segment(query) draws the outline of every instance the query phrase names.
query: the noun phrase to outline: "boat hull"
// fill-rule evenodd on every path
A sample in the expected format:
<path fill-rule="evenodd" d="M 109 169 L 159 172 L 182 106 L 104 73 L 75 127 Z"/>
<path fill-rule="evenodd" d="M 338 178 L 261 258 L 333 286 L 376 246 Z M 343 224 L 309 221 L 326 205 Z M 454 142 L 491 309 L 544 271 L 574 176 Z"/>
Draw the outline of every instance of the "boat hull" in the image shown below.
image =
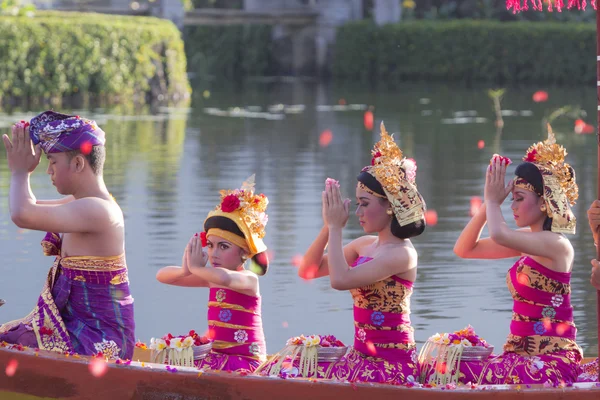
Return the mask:
<path fill-rule="evenodd" d="M 447 400 L 492 398 L 496 400 L 525 398 L 545 400 L 564 399 L 591 400 L 600 398 L 600 389 L 594 384 L 562 389 L 546 388 L 524 388 L 513 386 L 490 388 L 445 390 L 373 384 L 353 384 L 337 382 L 243 376 L 238 374 L 221 372 L 206 372 L 201 374 L 194 370 L 179 369 L 175 372 L 167 371 L 164 366 L 139 362 L 127 365 L 108 363 L 98 378 L 92 375 L 90 365 L 91 358 L 68 356 L 45 352 L 36 353 L 31 350 L 20 351 L 7 348 L 0 348 L 0 398 L 17 400 L 48 399 L 79 399 L 92 400 L 101 399 L 118 400 L 122 399 L 149 400 L 167 399 L 188 400 L 259 400 L 284 398 L 288 400 L 324 399 L 339 398 L 354 400 L 369 398 L 380 400 L 396 400 L 400 398 L 412 400 L 441 399 Z"/>

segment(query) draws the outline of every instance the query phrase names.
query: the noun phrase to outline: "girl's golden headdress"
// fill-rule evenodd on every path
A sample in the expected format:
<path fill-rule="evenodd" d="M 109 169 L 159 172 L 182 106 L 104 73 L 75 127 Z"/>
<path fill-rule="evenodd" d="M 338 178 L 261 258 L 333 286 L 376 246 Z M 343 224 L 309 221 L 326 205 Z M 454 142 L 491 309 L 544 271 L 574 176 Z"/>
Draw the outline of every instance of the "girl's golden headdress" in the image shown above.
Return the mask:
<path fill-rule="evenodd" d="M 268 203 L 268 199 L 263 193 L 254 195 L 255 175 L 252 175 L 243 183 L 240 189 L 220 191 L 221 200 L 214 210 L 209 213 L 206 219 L 217 216 L 225 217 L 235 222 L 245 237 L 245 241 L 232 233 L 216 228 L 212 228 L 206 232 L 207 236 L 213 234 L 224 238 L 241 247 L 249 249 L 249 258 L 259 253 L 266 252 L 267 248 L 263 241 L 265 234 L 265 229 L 268 219 L 266 212 Z"/>
<path fill-rule="evenodd" d="M 373 147 L 371 165 L 362 169 L 372 175 L 381 185 L 391 205 L 399 225 L 404 226 L 423 219 L 426 207 L 424 200 L 417 189 L 416 180 L 416 162 L 412 159 L 405 158 L 400 149 L 394 141 L 393 136 L 388 134 L 382 121 L 380 126 L 381 132 L 381 139 Z"/>
<path fill-rule="evenodd" d="M 548 217 L 552 218 L 552 232 L 575 234 L 576 219 L 571 209 L 578 197 L 578 189 L 572 167 L 564 161 L 567 153 L 564 147 L 557 144 L 555 136 L 550 125 L 548 123 L 548 138 L 529 147 L 522 161 L 533 163 L 542 174 L 544 190 L 543 197 L 545 202 Z M 516 178 L 515 186 L 531 190 L 525 183 L 519 183 L 523 180 Z"/>

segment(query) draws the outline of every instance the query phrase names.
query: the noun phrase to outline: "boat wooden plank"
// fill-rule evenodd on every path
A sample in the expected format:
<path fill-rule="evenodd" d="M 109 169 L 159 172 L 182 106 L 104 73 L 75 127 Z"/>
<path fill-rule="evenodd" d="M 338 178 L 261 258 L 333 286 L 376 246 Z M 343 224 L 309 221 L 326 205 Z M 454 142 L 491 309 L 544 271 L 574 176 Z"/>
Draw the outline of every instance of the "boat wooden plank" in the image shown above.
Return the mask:
<path fill-rule="evenodd" d="M 207 372 L 200 374 L 193 370 L 188 372 L 183 369 L 173 373 L 156 364 L 133 363 L 129 366 L 108 364 L 105 374 L 98 378 L 91 375 L 89 367 L 90 358 L 84 357 L 66 357 L 60 354 L 41 352 L 36 355 L 32 350 L 20 351 L 0 347 L 0 398 L 25 399 L 72 399 L 95 400 L 99 399 L 120 400 L 154 400 L 162 399 L 185 400 L 258 400 L 283 398 L 293 400 L 342 398 L 349 400 L 371 398 L 379 400 L 396 400 L 400 398 L 410 400 L 441 399 L 445 400 L 472 399 L 527 399 L 552 400 L 559 399 L 596 400 L 600 398 L 600 389 L 593 384 L 586 387 L 558 389 L 544 389 L 538 388 L 526 389 L 506 386 L 500 390 L 449 390 L 410 388 L 389 385 L 369 384 L 353 384 L 337 382 L 271 378 L 250 376 L 221 372 Z M 7 376 L 4 371 L 11 360 L 16 360 L 18 366 L 13 376 Z"/>
<path fill-rule="evenodd" d="M 5 400 L 56 400 L 48 397 L 42 397 L 25 394 L 19 393 L 11 393 L 0 390 L 0 399 Z"/>

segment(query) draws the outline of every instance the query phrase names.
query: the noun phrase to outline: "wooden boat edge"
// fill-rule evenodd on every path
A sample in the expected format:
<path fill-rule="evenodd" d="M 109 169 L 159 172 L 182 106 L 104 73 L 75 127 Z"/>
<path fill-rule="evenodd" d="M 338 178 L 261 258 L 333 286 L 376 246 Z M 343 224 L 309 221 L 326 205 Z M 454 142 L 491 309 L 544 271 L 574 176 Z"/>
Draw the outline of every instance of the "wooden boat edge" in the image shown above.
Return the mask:
<path fill-rule="evenodd" d="M 192 400 L 198 399 L 227 400 L 241 398 L 245 400 L 281 398 L 284 393 L 287 400 L 323 399 L 343 396 L 345 400 L 363 399 L 369 395 L 381 400 L 404 398 L 409 400 L 436 399 L 452 400 L 466 398 L 477 398 L 512 399 L 517 398 L 538 399 L 572 399 L 583 400 L 600 398 L 600 387 L 594 383 L 588 384 L 577 384 L 572 387 L 558 388 L 527 387 L 516 385 L 507 385 L 469 389 L 444 390 L 437 388 L 410 388 L 402 386 L 295 379 L 287 380 L 213 371 L 202 373 L 191 369 L 179 368 L 177 372 L 168 372 L 163 365 L 135 362 L 130 365 L 107 363 L 105 373 L 96 379 L 90 372 L 91 358 L 67 356 L 56 353 L 0 348 L 0 397 L 18 400 L 41 399 L 142 399 L 147 400 L 165 398 Z M 8 376 L 5 371 L 10 362 L 17 368 L 13 376 Z"/>

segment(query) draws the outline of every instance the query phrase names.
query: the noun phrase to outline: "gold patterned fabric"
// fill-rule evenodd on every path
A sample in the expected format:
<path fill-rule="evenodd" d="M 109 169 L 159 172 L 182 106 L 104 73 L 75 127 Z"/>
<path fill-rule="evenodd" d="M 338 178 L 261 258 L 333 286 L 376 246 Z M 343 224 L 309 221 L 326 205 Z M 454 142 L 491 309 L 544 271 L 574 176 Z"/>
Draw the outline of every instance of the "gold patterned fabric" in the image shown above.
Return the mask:
<path fill-rule="evenodd" d="M 135 344 L 133 306 L 134 300 L 129 291 L 127 270 L 124 254 L 111 257 L 80 256 L 74 257 L 60 257 L 62 241 L 58 234 L 48 232 L 41 244 L 45 255 L 56 256 L 36 305 L 32 312 L 24 318 L 0 326 L 0 340 L 45 350 L 90 355 L 102 353 L 105 358 L 119 358 L 128 359 L 132 357 Z"/>
<path fill-rule="evenodd" d="M 35 335 L 37 348 L 50 351 L 69 352 L 90 355 L 102 352 L 115 357 L 129 358 L 132 354 L 134 346 L 133 299 L 129 293 L 127 270 L 124 255 L 113 257 L 57 257 L 49 272 L 45 283 L 35 308 L 24 318 L 6 323 L 0 327 L 0 337 L 4 334 L 10 335 L 11 330 L 31 330 Z M 96 332 L 96 326 L 102 327 L 104 323 L 110 324 L 111 329 L 103 328 Z M 118 327 L 114 336 L 110 332 Z M 78 332 L 77 336 L 73 336 L 74 332 Z M 89 308 L 93 304 L 95 308 Z"/>
<path fill-rule="evenodd" d="M 503 348 L 504 352 L 485 361 L 467 361 L 460 364 L 460 381 L 464 383 L 501 384 L 568 384 L 576 381 L 579 374 L 579 369 L 582 358 L 582 352 L 576 341 L 576 329 L 573 319 L 573 311 L 570 301 L 570 273 L 562 273 L 548 269 L 530 257 L 525 256 L 520 258 L 507 273 L 507 284 L 514 301 L 510 332 Z"/>
<path fill-rule="evenodd" d="M 576 330 L 571 311 L 563 314 L 569 317 L 561 317 L 556 311 L 567 306 L 564 299 L 570 299 L 571 287 L 569 282 L 555 279 L 539 264 L 527 257 L 522 257 L 508 273 L 506 279 L 507 286 L 516 304 L 522 303 L 542 308 L 547 316 L 542 318 L 533 314 L 527 315 L 513 310 L 512 321 L 534 323 L 551 323 L 560 324 L 563 330 L 571 329 Z M 506 352 L 511 352 L 522 355 L 531 356 L 553 353 L 564 350 L 578 352 L 582 357 L 582 351 L 574 339 L 566 337 L 543 335 L 517 335 L 510 333 L 502 349 Z M 544 301 L 542 294 L 552 295 L 549 300 Z M 539 293 L 539 297 L 526 295 L 531 293 Z M 515 289 L 515 284 L 520 286 L 519 290 Z M 515 269 L 514 273 L 510 272 Z"/>
<path fill-rule="evenodd" d="M 392 278 L 390 278 L 377 282 L 360 288 L 350 289 L 354 304 L 357 308 L 375 310 L 399 314 L 410 314 L 410 298 L 412 294 L 412 289 L 397 281 Z"/>
<path fill-rule="evenodd" d="M 404 383 L 417 378 L 417 360 L 416 345 L 414 341 L 414 329 L 410 323 L 410 298 L 413 291 L 411 282 L 393 276 L 372 284 L 350 290 L 354 304 L 354 320 L 355 330 L 354 345 L 347 354 L 331 366 L 319 363 L 323 370 L 325 378 L 352 381 L 390 383 Z M 359 257 L 352 266 L 354 266 L 370 261 L 371 257 Z"/>
<path fill-rule="evenodd" d="M 350 290 L 354 303 L 354 323 L 355 327 L 354 344 L 338 361 L 317 361 L 315 378 L 354 382 L 366 382 L 400 384 L 418 380 L 416 346 L 413 335 L 413 329 L 410 324 L 410 297 L 412 293 L 412 282 L 393 276 L 363 287 Z M 299 349 L 288 345 L 260 366 L 258 374 L 266 376 L 272 374 L 285 378 L 304 377 L 312 377 L 313 367 L 305 368 L 305 360 L 300 363 Z M 371 257 L 358 257 L 352 265 L 353 267 L 371 260 Z M 304 350 L 314 348 L 309 346 Z"/>

